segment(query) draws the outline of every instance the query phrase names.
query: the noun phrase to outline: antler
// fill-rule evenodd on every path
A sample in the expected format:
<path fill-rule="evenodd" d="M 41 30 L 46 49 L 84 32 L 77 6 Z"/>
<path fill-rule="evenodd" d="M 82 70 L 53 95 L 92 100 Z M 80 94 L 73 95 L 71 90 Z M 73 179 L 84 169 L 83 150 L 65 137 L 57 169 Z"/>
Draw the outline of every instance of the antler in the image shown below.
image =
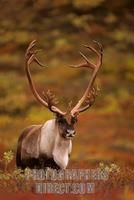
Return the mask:
<path fill-rule="evenodd" d="M 87 88 L 85 92 L 82 97 L 71 111 L 71 114 L 73 117 L 86 110 L 93 104 L 97 95 L 97 90 L 93 88 L 93 85 L 99 69 L 102 64 L 102 60 L 103 52 L 102 45 L 99 43 L 95 41 L 94 41 L 98 46 L 99 47 L 99 51 L 98 51 L 94 48 L 86 45 L 82 45 L 89 50 L 93 51 L 98 57 L 98 60 L 96 64 L 94 64 L 88 60 L 88 59 L 81 51 L 80 54 L 84 59 L 86 62 L 83 63 L 78 65 L 71 65 L 71 67 L 78 68 L 84 67 L 93 69 L 93 73 L 90 80 Z M 84 103 L 85 105 L 85 106 L 81 108 L 81 107 Z"/>
<path fill-rule="evenodd" d="M 58 100 L 53 93 L 49 90 L 45 93 L 43 90 L 43 94 L 44 100 L 48 103 L 48 107 L 53 113 L 52 106 L 52 105 L 55 106 L 60 102 Z"/>
<path fill-rule="evenodd" d="M 36 44 L 36 40 L 33 40 L 29 45 L 26 51 L 25 57 L 26 61 L 26 68 L 25 66 L 27 76 L 28 78 L 29 84 L 33 94 L 38 101 L 44 106 L 48 108 L 53 112 L 56 113 L 63 115 L 67 114 L 66 113 L 61 111 L 60 109 L 55 106 L 56 105 L 56 101 L 55 101 L 53 96 L 49 92 L 45 93 L 47 94 L 43 93 L 44 98 L 41 97 L 36 90 L 31 77 L 30 68 L 29 70 L 30 65 L 34 62 L 38 64 L 39 66 L 44 67 L 44 65 L 37 59 L 36 54 L 41 50 L 33 50 L 33 48 L 34 48 Z"/>

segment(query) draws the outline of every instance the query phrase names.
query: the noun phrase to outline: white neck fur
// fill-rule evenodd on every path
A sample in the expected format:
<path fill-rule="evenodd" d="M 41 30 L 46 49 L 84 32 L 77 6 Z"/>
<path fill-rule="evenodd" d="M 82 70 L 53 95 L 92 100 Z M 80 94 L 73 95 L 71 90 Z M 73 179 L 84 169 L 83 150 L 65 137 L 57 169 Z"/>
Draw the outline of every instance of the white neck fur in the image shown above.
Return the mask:
<path fill-rule="evenodd" d="M 41 130 L 40 150 L 40 153 L 48 156 L 49 157 L 54 159 L 54 160 L 60 168 L 64 169 L 67 167 L 69 159 L 68 156 L 71 152 L 72 148 L 72 141 L 67 139 L 65 139 L 61 136 L 60 136 L 57 124 L 56 123 L 55 119 L 51 119 L 53 120 L 48 120 L 43 126 Z"/>

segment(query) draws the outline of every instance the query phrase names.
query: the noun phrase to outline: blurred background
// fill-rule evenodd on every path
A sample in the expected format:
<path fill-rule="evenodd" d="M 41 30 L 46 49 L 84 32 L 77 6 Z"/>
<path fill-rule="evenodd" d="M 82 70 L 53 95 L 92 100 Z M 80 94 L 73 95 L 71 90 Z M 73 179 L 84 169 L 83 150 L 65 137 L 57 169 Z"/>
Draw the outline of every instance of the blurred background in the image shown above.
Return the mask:
<path fill-rule="evenodd" d="M 99 85 L 100 91 L 95 103 L 92 108 L 80 115 L 77 125 L 77 135 L 74 141 L 73 151 L 69 167 L 88 167 L 96 164 L 100 162 L 114 162 L 125 165 L 134 166 L 134 161 L 133 157 L 134 149 L 133 121 L 134 111 L 133 91 L 134 71 L 133 63 L 134 37 L 133 27 L 134 21 L 134 16 L 132 12 L 132 2 L 129 0 L 67 0 L 22 0 L 24 1 L 14 0 L 10 1 L 2 0 L 0 2 L 0 155 L 3 151 L 11 149 L 16 151 L 17 140 L 23 128 L 32 124 L 40 124 L 53 117 L 53 114 L 39 104 L 33 96 L 29 88 L 26 75 L 24 69 L 24 56 L 27 46 L 33 39 L 37 39 L 37 47 L 43 49 L 38 56 L 39 60 L 48 66 L 47 68 L 41 68 L 35 65 L 31 66 L 31 71 L 33 79 L 40 94 L 42 94 L 43 89 L 51 89 L 59 98 L 59 107 L 66 110 L 69 101 L 73 100 L 73 106 L 78 101 L 87 86 L 89 78 L 89 70 L 84 70 L 67 68 L 71 64 L 77 64 L 83 61 L 78 52 L 81 50 L 94 62 L 96 62 L 96 57 L 92 52 L 86 51 L 80 44 L 89 44 L 96 47 L 92 40 L 99 41 L 103 46 L 104 52 L 103 63 L 95 83 Z"/>

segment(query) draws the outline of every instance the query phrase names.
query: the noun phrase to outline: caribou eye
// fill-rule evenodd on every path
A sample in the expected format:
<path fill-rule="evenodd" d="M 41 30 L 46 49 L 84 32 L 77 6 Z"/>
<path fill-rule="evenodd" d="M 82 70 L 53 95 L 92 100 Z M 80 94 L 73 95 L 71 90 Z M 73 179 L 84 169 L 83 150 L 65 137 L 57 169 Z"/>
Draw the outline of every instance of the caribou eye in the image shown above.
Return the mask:
<path fill-rule="evenodd" d="M 72 119 L 71 117 L 71 123 L 73 124 L 77 122 L 77 117 L 73 117 Z"/>
<path fill-rule="evenodd" d="M 66 119 L 62 118 L 60 118 L 56 121 L 58 121 L 58 123 L 62 124 L 66 123 Z"/>

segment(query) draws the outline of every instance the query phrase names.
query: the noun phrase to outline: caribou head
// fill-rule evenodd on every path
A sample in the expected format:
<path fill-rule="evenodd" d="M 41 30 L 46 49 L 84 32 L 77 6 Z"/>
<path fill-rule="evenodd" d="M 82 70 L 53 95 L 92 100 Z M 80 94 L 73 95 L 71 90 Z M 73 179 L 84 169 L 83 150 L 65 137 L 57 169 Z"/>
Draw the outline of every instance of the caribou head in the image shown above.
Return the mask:
<path fill-rule="evenodd" d="M 41 125 L 33 125 L 24 129 L 18 140 L 17 157 L 16 155 L 17 166 L 23 168 L 27 167 L 34 168 L 41 168 L 50 167 L 58 169 L 61 168 L 66 168 L 69 160 L 69 156 L 71 152 L 72 148 L 72 139 L 75 135 L 75 124 L 77 121 L 79 114 L 85 111 L 92 106 L 94 102 L 97 95 L 98 91 L 94 86 L 95 79 L 97 75 L 99 69 L 102 63 L 102 48 L 101 43 L 95 42 L 99 48 L 98 52 L 94 47 L 83 45 L 86 49 L 92 51 L 97 55 L 98 59 L 96 64 L 90 62 L 86 56 L 80 51 L 80 54 L 84 60 L 84 62 L 80 64 L 76 65 L 72 65 L 69 67 L 76 68 L 87 68 L 93 71 L 86 90 L 83 95 L 78 102 L 72 109 L 70 104 L 66 112 L 57 107 L 58 102 L 53 93 L 48 90 L 47 92 L 42 91 L 42 95 L 39 94 L 36 89 L 33 82 L 30 71 L 30 66 L 34 63 L 40 66 L 45 66 L 38 60 L 37 56 L 36 56 L 39 50 L 34 50 L 36 44 L 35 40 L 30 43 L 27 49 L 25 56 L 25 68 L 29 84 L 32 92 L 38 102 L 55 114 L 56 118 L 48 121 Z"/>

